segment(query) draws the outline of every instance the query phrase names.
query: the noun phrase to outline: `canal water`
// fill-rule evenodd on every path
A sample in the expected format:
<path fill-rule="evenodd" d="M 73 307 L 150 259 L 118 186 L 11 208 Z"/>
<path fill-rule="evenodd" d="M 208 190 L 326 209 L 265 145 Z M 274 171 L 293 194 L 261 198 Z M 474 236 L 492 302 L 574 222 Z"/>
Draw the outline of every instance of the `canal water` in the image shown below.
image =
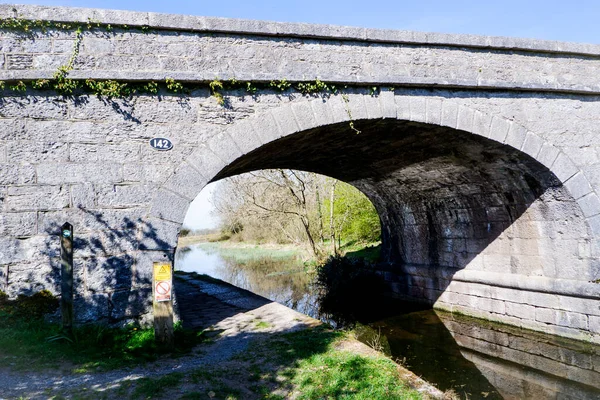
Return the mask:
<path fill-rule="evenodd" d="M 400 304 L 394 304 L 364 315 L 357 315 L 357 331 L 360 339 L 386 353 L 393 359 L 443 391 L 452 392 L 460 399 L 600 399 L 600 347 L 468 317 L 431 310 L 419 310 Z M 250 291 L 333 325 L 344 325 L 335 315 L 321 313 L 314 283 L 314 276 L 294 252 L 263 249 L 224 247 L 209 242 L 181 248 L 177 252 L 175 265 L 177 270 L 209 275 Z"/>

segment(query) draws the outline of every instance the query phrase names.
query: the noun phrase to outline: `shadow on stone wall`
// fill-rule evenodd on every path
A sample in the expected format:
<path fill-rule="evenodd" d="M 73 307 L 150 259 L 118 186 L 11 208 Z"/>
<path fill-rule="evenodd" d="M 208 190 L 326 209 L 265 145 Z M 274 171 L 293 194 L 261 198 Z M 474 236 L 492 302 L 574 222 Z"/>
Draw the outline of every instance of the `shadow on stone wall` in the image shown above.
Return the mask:
<path fill-rule="evenodd" d="M 143 259 L 140 255 L 140 242 L 146 243 L 146 247 L 169 248 L 168 244 L 159 237 L 157 228 L 147 221 L 125 217 L 117 221 L 108 219 L 100 212 L 80 208 L 74 222 L 74 310 L 76 321 L 80 323 L 102 323 L 117 324 L 136 319 L 147 320 L 152 304 L 152 270 L 148 266 L 142 265 Z M 44 287 L 59 295 L 61 282 L 60 269 L 60 231 L 62 223 L 52 221 L 44 230 L 47 235 L 43 252 L 47 258 L 44 262 L 51 266 L 48 272 L 43 278 Z M 34 271 L 30 271 L 25 281 L 34 282 L 39 278 Z M 29 294 L 39 288 L 22 288 L 21 293 Z"/>

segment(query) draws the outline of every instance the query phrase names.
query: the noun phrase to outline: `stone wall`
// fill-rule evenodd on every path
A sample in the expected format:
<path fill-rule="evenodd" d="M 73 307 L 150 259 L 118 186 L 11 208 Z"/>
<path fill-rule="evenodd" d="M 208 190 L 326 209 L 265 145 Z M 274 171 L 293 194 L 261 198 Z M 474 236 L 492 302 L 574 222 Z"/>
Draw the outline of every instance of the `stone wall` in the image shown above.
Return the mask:
<path fill-rule="evenodd" d="M 140 81 L 170 77 L 189 83 L 206 82 L 216 77 L 258 81 L 319 79 L 347 87 L 342 94 L 303 95 L 295 91 L 226 92 L 227 107 L 220 106 L 204 85 L 187 95 L 136 95 L 126 100 L 92 96 L 63 97 L 49 91 L 3 92 L 0 98 L 0 288 L 13 296 L 46 288 L 58 293 L 58 229 L 66 220 L 74 224 L 78 316 L 81 321 L 119 321 L 147 316 L 152 261 L 172 259 L 178 233 L 190 203 L 208 182 L 259 168 L 297 168 L 322 173 L 354 184 L 371 198 L 381 216 L 386 262 L 381 269 L 395 295 L 538 330 L 600 342 L 600 285 L 591 282 L 600 279 L 600 199 L 600 136 L 598 132 L 600 46 L 381 31 L 74 9 L 14 6 L 22 17 L 87 22 L 88 18 L 117 26 L 111 30 L 85 31 L 70 77 Z M 48 78 L 72 55 L 74 32 L 52 30 L 25 35 L 9 31 L 0 31 L 0 80 Z M 175 145 L 169 152 L 154 151 L 147 142 L 154 137 L 168 137 Z M 13 16 L 12 6 L 0 5 L 0 16 Z M 119 28 L 118 23 L 132 27 L 151 26 L 143 30 Z M 349 129 L 351 120 L 361 133 Z"/>

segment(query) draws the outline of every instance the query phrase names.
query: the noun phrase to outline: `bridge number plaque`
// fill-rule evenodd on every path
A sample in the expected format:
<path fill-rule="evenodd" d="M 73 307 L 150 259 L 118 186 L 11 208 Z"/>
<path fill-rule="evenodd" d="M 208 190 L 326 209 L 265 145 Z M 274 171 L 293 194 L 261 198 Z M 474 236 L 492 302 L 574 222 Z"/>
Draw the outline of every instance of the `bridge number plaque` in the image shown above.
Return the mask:
<path fill-rule="evenodd" d="M 169 139 L 163 138 L 152 138 L 149 142 L 151 147 L 157 150 L 161 151 L 165 151 L 170 150 L 173 148 L 173 144 Z"/>
<path fill-rule="evenodd" d="M 172 300 L 172 277 L 171 264 L 162 262 L 155 262 L 153 268 L 154 266 L 154 278 L 153 282 L 154 300 L 156 302 L 164 302 Z"/>

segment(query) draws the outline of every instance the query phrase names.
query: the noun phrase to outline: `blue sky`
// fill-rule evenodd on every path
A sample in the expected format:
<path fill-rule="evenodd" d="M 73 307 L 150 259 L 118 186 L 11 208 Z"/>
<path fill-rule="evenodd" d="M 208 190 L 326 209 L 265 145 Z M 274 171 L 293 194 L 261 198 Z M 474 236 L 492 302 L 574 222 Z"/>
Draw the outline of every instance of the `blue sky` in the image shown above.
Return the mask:
<path fill-rule="evenodd" d="M 296 22 L 323 23 L 329 24 L 451 33 L 463 33 L 502 36 L 511 36 L 552 40 L 600 43 L 600 1 L 596 0 L 519 0 L 480 1 L 466 0 L 424 0 L 420 1 L 392 0 L 348 0 L 344 1 L 310 0 L 271 0 L 267 1 L 235 0 L 222 1 L 140 0 L 127 1 L 105 0 L 16 0 L 22 4 L 58 5 L 71 6 L 135 10 L 197 15 Z"/>
<path fill-rule="evenodd" d="M 466 0 L 423 0 L 419 1 L 393 0 L 348 0 L 344 1 L 310 0 L 277 0 L 263 1 L 235 0 L 219 1 L 141 0 L 127 1 L 105 0 L 16 0 L 21 4 L 57 5 L 64 6 L 118 9 L 222 17 L 268 20 L 287 22 L 300 22 L 449 33 L 460 33 L 594 43 L 600 43 L 600 1 L 596 0 L 519 0 L 480 1 Z M 211 215 L 212 206 L 209 201 L 215 185 L 209 185 L 192 204 L 186 218 L 185 225 L 196 229 L 215 226 L 216 221 Z"/>

